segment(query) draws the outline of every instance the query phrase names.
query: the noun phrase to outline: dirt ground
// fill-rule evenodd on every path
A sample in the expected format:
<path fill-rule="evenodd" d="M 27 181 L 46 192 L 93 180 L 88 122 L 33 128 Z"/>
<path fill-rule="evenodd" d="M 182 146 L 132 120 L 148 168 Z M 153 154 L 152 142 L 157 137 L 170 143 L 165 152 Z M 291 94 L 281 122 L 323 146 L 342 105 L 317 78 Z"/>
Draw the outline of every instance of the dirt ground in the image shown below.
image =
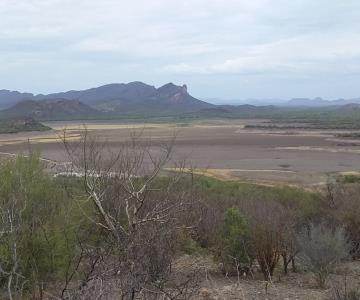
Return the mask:
<path fill-rule="evenodd" d="M 341 139 L 335 136 L 338 131 L 293 129 L 289 130 L 245 129 L 244 125 L 259 122 L 259 120 L 238 120 L 236 121 L 206 121 L 189 124 L 128 124 L 112 122 L 87 122 L 86 126 L 91 133 L 108 141 L 111 148 L 115 151 L 123 141 L 129 138 L 132 131 L 143 132 L 142 140 L 150 140 L 155 143 L 167 143 L 176 135 L 173 157 L 173 161 L 186 160 L 188 165 L 210 173 L 216 178 L 255 182 L 266 184 L 289 184 L 305 186 L 311 186 L 326 182 L 328 174 L 343 172 L 360 171 L 360 140 Z M 78 138 L 83 126 L 83 122 L 53 122 L 45 124 L 53 128 L 51 132 L 38 132 L 0 135 L 0 151 L 4 156 L 8 153 L 25 153 L 32 149 L 39 149 L 44 158 L 57 161 L 66 161 L 63 147 L 59 141 L 58 136 L 65 127 L 73 140 Z"/>
<path fill-rule="evenodd" d="M 260 272 L 255 270 L 254 278 L 238 277 L 225 277 L 221 274 L 213 260 L 208 257 L 199 259 L 188 256 L 184 256 L 179 259 L 179 264 L 189 264 L 194 265 L 193 260 L 198 259 L 198 264 L 202 265 L 205 271 L 204 280 L 202 281 L 199 293 L 195 298 L 201 300 L 327 300 L 332 293 L 334 287 L 343 287 L 346 280 L 347 288 L 360 289 L 360 262 L 358 261 L 345 263 L 338 267 L 335 273 L 331 274 L 327 281 L 327 287 L 323 289 L 318 288 L 312 274 L 299 269 L 296 273 L 289 271 L 288 275 L 284 275 L 280 266 L 277 270 L 271 283 L 264 281 Z"/>

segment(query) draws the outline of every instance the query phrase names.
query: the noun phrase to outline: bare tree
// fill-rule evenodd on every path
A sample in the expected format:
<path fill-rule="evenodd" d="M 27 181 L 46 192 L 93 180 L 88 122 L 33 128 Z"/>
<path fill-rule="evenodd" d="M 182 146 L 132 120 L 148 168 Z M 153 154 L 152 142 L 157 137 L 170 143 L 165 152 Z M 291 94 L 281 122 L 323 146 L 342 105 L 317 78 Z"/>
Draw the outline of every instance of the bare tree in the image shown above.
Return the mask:
<path fill-rule="evenodd" d="M 360 190 L 360 186 L 358 183 L 350 184 L 334 179 L 329 179 L 324 191 L 322 201 L 321 214 L 329 219 L 333 224 L 337 224 L 339 226 L 343 226 L 348 236 L 351 247 L 350 253 L 354 259 L 359 258 L 360 256 L 360 220 L 359 216 L 360 212 L 358 197 Z"/>
<path fill-rule="evenodd" d="M 325 223 L 322 223 L 318 225 L 311 224 L 308 229 L 303 231 L 298 238 L 301 249 L 301 257 L 304 263 L 314 274 L 319 287 L 325 288 L 326 280 L 329 275 L 335 268 L 338 264 L 349 256 L 350 245 L 347 239 L 345 231 L 343 227 L 337 227 L 333 229 Z"/>
<path fill-rule="evenodd" d="M 281 257 L 282 257 L 284 274 L 288 274 L 288 267 L 291 262 L 293 272 L 296 272 L 296 265 L 295 261 L 296 257 L 300 250 L 297 240 L 297 229 L 299 222 L 299 218 L 296 210 L 292 207 L 286 207 L 284 206 L 279 208 L 282 209 L 282 223 L 284 231 L 283 230 Z"/>
<path fill-rule="evenodd" d="M 187 299 L 187 294 L 183 292 L 178 294 L 173 292 L 189 285 L 188 280 L 168 283 L 171 276 L 177 230 L 180 226 L 178 216 L 190 207 L 193 200 L 191 189 L 181 186 L 185 172 L 181 172 L 183 164 L 176 165 L 179 171 L 170 176 L 160 176 L 163 168 L 171 159 L 172 143 L 152 145 L 149 141 L 143 140 L 141 134 L 132 134 L 129 140 L 119 144 L 115 150 L 111 148 L 109 143 L 91 135 L 89 131 L 85 129 L 79 141 L 71 142 L 67 141 L 67 132 L 63 134 L 62 139 L 69 158 L 72 163 L 70 172 L 82 178 L 87 198 L 93 205 L 95 213 L 90 215 L 84 212 L 89 220 L 98 226 L 106 237 L 106 245 L 98 264 L 92 268 L 91 275 L 87 276 L 77 293 L 79 295 L 89 288 L 90 282 L 106 282 L 116 287 L 116 293 L 123 299 L 134 299 L 147 294 L 144 299 L 150 299 L 150 294 L 157 295 L 162 292 L 162 299 Z"/>
<path fill-rule="evenodd" d="M 270 281 L 271 280 L 284 248 L 284 243 L 285 229 L 284 224 L 284 211 L 282 205 L 276 202 L 269 200 L 262 200 L 258 199 L 257 201 L 246 201 L 242 204 L 243 210 L 246 214 L 248 216 L 250 228 L 250 236 L 252 240 L 255 252 L 255 255 L 265 280 Z"/>

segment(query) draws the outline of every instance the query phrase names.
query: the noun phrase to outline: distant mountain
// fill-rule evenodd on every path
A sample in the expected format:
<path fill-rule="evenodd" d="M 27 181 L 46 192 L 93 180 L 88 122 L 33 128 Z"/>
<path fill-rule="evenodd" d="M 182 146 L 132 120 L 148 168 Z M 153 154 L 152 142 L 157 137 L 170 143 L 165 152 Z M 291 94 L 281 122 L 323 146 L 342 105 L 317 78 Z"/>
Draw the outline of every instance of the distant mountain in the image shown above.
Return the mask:
<path fill-rule="evenodd" d="M 9 107 L 19 102 L 24 100 L 33 99 L 34 95 L 30 93 L 21 93 L 17 91 L 4 90 L 0 90 L 0 109 Z"/>
<path fill-rule="evenodd" d="M 305 98 L 295 98 L 288 101 L 276 99 L 262 100 L 251 99 L 242 101 L 241 105 L 234 103 L 223 105 L 220 100 L 212 99 L 213 104 L 197 99 L 190 95 L 186 85 L 178 86 L 172 83 L 166 84 L 158 88 L 138 81 L 127 83 L 116 83 L 79 91 L 75 90 L 45 95 L 40 94 L 22 93 L 16 91 L 0 90 L 0 108 L 7 108 L 0 112 L 0 117 L 15 116 L 29 116 L 39 120 L 86 119 L 95 119 L 114 118 L 122 116 L 152 117 L 178 115 L 183 114 L 196 117 L 206 116 L 213 117 L 252 117 L 271 116 L 274 112 L 282 109 L 299 108 L 317 108 L 327 107 L 334 109 L 346 105 L 360 104 L 360 99 L 349 99 L 327 100 L 320 98 L 311 99 Z M 342 108 L 347 111 L 355 108 Z M 247 100 L 250 104 L 245 104 Z"/>
<path fill-rule="evenodd" d="M 294 98 L 283 104 L 284 106 L 303 107 L 317 107 L 336 106 L 340 106 L 355 103 L 359 103 L 360 105 L 360 98 L 348 99 L 327 100 L 326 100 L 319 97 L 313 99 L 303 98 Z"/>
<path fill-rule="evenodd" d="M 123 114 L 150 114 L 154 115 L 169 114 L 175 114 L 196 111 L 200 109 L 213 107 L 213 105 L 197 99 L 193 97 L 187 92 L 187 85 L 179 86 L 169 83 L 157 89 L 155 87 L 139 82 L 134 82 L 126 84 L 113 84 L 104 86 L 94 89 L 87 90 L 80 92 L 70 92 L 60 95 L 63 97 L 73 97 L 77 96 L 77 99 L 98 109 L 104 111 Z"/>
<path fill-rule="evenodd" d="M 80 119 L 95 118 L 101 116 L 101 112 L 77 100 L 57 99 L 46 99 L 44 100 L 28 100 L 22 101 L 7 109 L 0 112 L 0 116 L 4 119 L 20 117 L 28 117 L 33 118 L 37 120 L 57 120 L 76 119 Z"/>
<path fill-rule="evenodd" d="M 248 104 L 256 106 L 268 106 L 270 105 L 282 107 L 322 107 L 339 106 L 354 103 L 360 104 L 360 98 L 344 99 L 328 100 L 318 97 L 313 99 L 307 98 L 294 98 L 289 100 L 279 99 L 229 99 L 207 98 L 203 99 L 204 101 L 212 103 L 218 105 L 230 105 L 235 106 L 244 105 Z"/>
<path fill-rule="evenodd" d="M 131 101 L 135 99 L 143 99 L 148 97 L 153 94 L 156 90 L 154 86 L 147 85 L 141 82 L 132 82 L 127 84 L 122 83 L 118 84 L 110 84 L 98 87 L 80 91 L 71 91 L 51 94 L 45 95 L 36 95 L 34 99 L 48 99 L 61 98 L 71 100 L 78 100 L 82 102 L 87 104 L 92 105 L 100 104 L 104 102 L 110 102 L 122 99 Z"/>
<path fill-rule="evenodd" d="M 28 93 L 24 93 L 5 91 L 1 95 L 0 102 L 0 106 L 9 108 L 12 104 L 16 104 L 24 100 L 39 101 L 46 101 L 59 99 L 68 100 L 75 100 L 86 105 L 90 106 L 94 109 L 115 114 L 149 114 L 153 115 L 176 114 L 197 111 L 201 109 L 215 107 L 213 105 L 197 99 L 193 97 L 188 93 L 186 85 L 180 86 L 169 83 L 159 88 L 140 82 L 133 82 L 126 84 L 110 84 L 81 91 L 71 91 L 45 95 L 35 95 Z M 15 110 L 19 110 L 18 106 Z M 33 107 L 36 104 L 32 103 Z"/>

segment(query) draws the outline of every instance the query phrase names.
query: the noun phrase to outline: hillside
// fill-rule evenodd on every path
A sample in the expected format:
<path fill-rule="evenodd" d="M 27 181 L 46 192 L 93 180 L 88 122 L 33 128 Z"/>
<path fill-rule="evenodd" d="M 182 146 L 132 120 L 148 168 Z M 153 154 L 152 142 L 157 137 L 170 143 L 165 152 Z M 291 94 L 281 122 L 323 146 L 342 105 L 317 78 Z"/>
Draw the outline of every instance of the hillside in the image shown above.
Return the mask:
<path fill-rule="evenodd" d="M 110 84 L 98 87 L 80 91 L 72 91 L 43 95 L 42 94 L 36 95 L 29 93 L 12 92 L 5 90 L 0 95 L 0 107 L 11 108 L 12 112 L 22 109 L 21 106 L 27 107 L 29 104 L 32 111 L 41 111 L 44 105 L 43 101 L 51 103 L 60 99 L 78 101 L 78 105 L 82 103 L 94 109 L 93 111 L 88 110 L 87 114 L 98 114 L 98 110 L 111 113 L 117 115 L 129 115 L 134 114 L 149 115 L 170 115 L 182 113 L 193 112 L 203 109 L 210 108 L 215 106 L 206 102 L 196 99 L 189 94 L 186 85 L 178 86 L 170 82 L 159 88 L 140 82 L 130 82 L 132 83 Z M 47 116 L 40 113 L 40 116 L 36 113 L 34 117 L 43 119 L 54 118 L 54 115 Z M 21 104 L 19 108 L 11 105 L 15 105 L 26 100 L 27 104 Z M 36 106 L 35 101 L 40 101 Z"/>
<path fill-rule="evenodd" d="M 55 120 L 78 119 L 102 119 L 115 118 L 127 116 L 150 117 L 178 115 L 184 113 L 192 113 L 202 110 L 215 110 L 211 115 L 216 116 L 217 106 L 204 102 L 193 97 L 188 93 L 186 85 L 181 86 L 177 86 L 171 83 L 165 85 L 157 89 L 154 87 L 138 82 L 126 84 L 114 84 L 88 90 L 84 91 L 73 91 L 45 96 L 41 95 L 35 96 L 30 99 L 21 101 L 7 109 L 0 111 L 0 118 L 28 116 L 38 120 Z"/>
<path fill-rule="evenodd" d="M 5 109 L 25 100 L 52 100 L 57 99 L 76 100 L 100 110 L 113 112 L 123 114 L 143 114 L 160 115 L 177 113 L 197 112 L 197 111 L 218 106 L 237 110 L 236 107 L 243 111 L 246 105 L 251 104 L 257 107 L 261 106 L 265 107 L 270 106 L 294 108 L 317 108 L 338 107 L 350 104 L 360 104 L 360 98 L 328 100 L 319 97 L 311 99 L 309 98 L 294 98 L 289 100 L 271 99 L 225 100 L 210 98 L 203 100 L 196 99 L 189 94 L 186 85 L 178 86 L 172 83 L 166 84 L 159 88 L 137 81 L 127 83 L 115 83 L 93 88 L 82 90 L 72 90 L 64 92 L 45 94 L 24 93 L 16 91 L 5 90 L 0 90 L 0 109 Z M 220 103 L 227 103 L 230 105 L 224 105 Z M 207 103 L 209 101 L 216 104 Z"/>
<path fill-rule="evenodd" d="M 32 131 L 46 131 L 51 129 L 52 128 L 48 127 L 33 119 L 28 117 L 20 117 L 18 118 L 6 119 L 0 120 L 0 134 L 9 133 L 14 133 Z"/>
<path fill-rule="evenodd" d="M 6 118 L 19 117 L 24 116 L 33 118 L 37 120 L 55 120 L 78 119 L 96 118 L 101 117 L 101 112 L 77 100 L 54 99 L 42 100 L 37 101 L 33 100 L 28 100 L 22 101 L 16 104 L 10 108 L 0 112 L 0 118 Z"/>
<path fill-rule="evenodd" d="M 178 86 L 172 83 L 166 84 L 158 88 L 141 82 L 132 82 L 125 84 L 111 84 L 81 91 L 74 91 L 45 95 L 35 95 L 28 93 L 11 92 L 6 90 L 0 91 L 0 105 L 14 101 L 14 105 L 0 112 L 0 118 L 28 116 L 38 120 L 63 120 L 86 119 L 142 119 L 179 118 L 183 120 L 188 120 L 210 118 L 226 118 L 230 119 L 243 118 L 256 118 L 273 120 L 285 122 L 295 122 L 310 123 L 322 126 L 358 127 L 360 123 L 359 113 L 359 104 L 355 101 L 344 105 L 340 105 L 343 101 L 329 101 L 318 98 L 313 100 L 305 99 L 292 99 L 294 105 L 282 106 L 267 105 L 259 106 L 246 104 L 242 105 L 215 105 L 197 99 L 190 95 L 186 85 Z M 328 106 L 317 106 L 309 107 L 310 103 L 314 105 L 320 103 Z"/>
<path fill-rule="evenodd" d="M 57 98 L 61 98 L 73 100 L 76 99 L 95 108 L 103 111 L 124 114 L 150 114 L 154 115 L 171 114 L 176 114 L 186 112 L 192 112 L 200 109 L 213 107 L 213 105 L 197 99 L 193 97 L 187 92 L 187 85 L 179 86 L 169 83 L 157 89 L 153 86 L 148 85 L 141 82 L 133 82 L 126 84 L 111 84 L 95 88 L 82 91 L 71 91 L 62 93 L 46 95 L 46 96 L 39 95 L 34 98 L 41 99 L 45 97 L 48 99 Z"/>
<path fill-rule="evenodd" d="M 141 82 L 132 82 L 127 84 L 121 83 L 110 84 L 84 90 L 78 91 L 73 90 L 65 92 L 51 94 L 45 95 L 36 95 L 34 98 L 38 100 L 45 99 L 52 99 L 61 98 L 71 100 L 78 100 L 89 105 L 97 105 L 106 102 L 118 101 L 121 99 L 131 101 L 139 102 L 152 96 L 156 93 L 156 88 Z"/>
<path fill-rule="evenodd" d="M 8 108 L 9 107 L 21 101 L 29 99 L 33 99 L 34 95 L 30 93 L 21 93 L 17 91 L 4 90 L 0 90 L 0 109 Z"/>
<path fill-rule="evenodd" d="M 121 96 L 113 101 L 101 104 L 100 108 L 110 110 L 116 113 L 127 114 L 140 114 L 145 115 L 149 114 L 154 115 L 175 115 L 180 113 L 195 112 L 201 109 L 214 107 L 214 105 L 204 102 L 193 97 L 188 93 L 186 85 L 182 86 L 177 86 L 171 83 L 169 83 L 157 89 L 153 90 L 148 89 L 138 90 L 138 96 L 132 97 L 133 100 L 129 99 L 126 94 Z"/>

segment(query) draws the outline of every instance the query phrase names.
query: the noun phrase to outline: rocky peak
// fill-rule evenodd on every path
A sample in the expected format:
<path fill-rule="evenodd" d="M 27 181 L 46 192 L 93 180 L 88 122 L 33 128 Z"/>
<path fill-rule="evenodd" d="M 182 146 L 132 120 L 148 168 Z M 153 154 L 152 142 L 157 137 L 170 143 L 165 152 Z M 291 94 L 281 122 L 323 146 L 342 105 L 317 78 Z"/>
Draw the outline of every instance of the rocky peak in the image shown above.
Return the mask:
<path fill-rule="evenodd" d="M 187 88 L 186 84 L 182 85 L 183 86 L 178 86 L 172 83 L 168 83 L 163 86 L 159 88 L 158 87 L 158 92 L 165 95 L 171 95 L 177 94 L 179 93 L 184 95 L 187 94 Z"/>
<path fill-rule="evenodd" d="M 182 87 L 181 93 L 182 92 L 183 94 L 187 94 L 187 86 L 185 83 Z"/>

